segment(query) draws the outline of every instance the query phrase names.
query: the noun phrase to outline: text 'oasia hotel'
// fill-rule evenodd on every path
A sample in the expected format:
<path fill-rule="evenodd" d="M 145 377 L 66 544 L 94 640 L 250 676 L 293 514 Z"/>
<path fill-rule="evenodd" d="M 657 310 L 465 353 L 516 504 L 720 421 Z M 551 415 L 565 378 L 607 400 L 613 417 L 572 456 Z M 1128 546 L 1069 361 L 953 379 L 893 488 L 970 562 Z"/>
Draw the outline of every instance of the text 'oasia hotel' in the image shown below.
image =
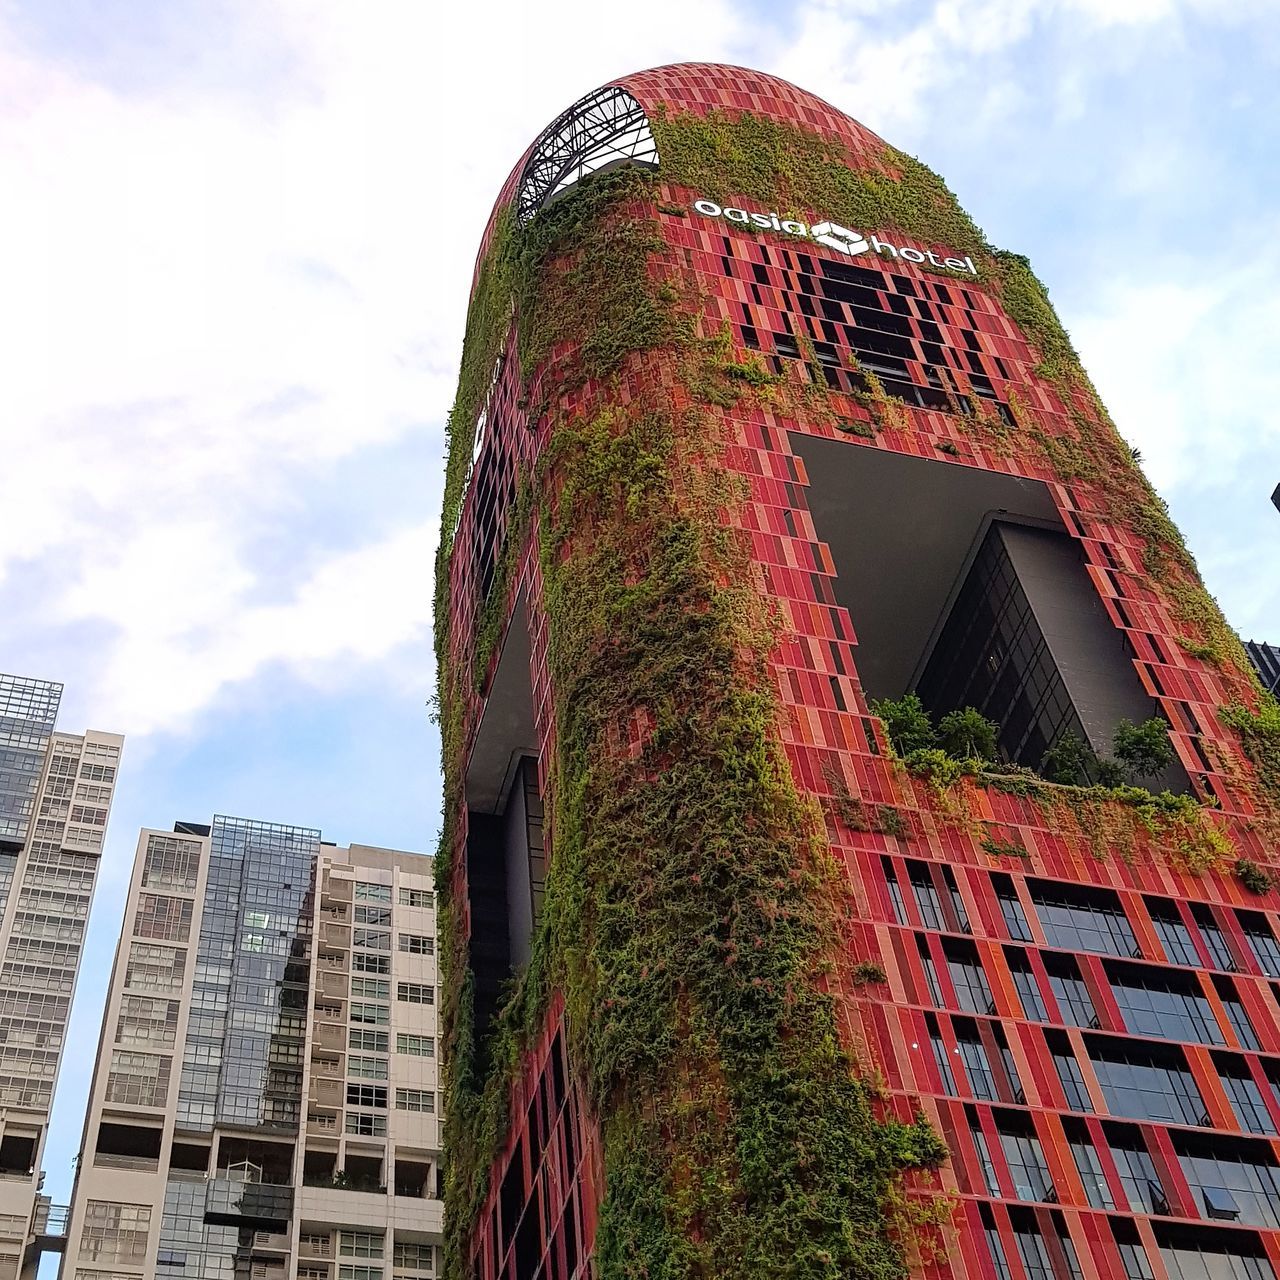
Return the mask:
<path fill-rule="evenodd" d="M 595 1277 L 1001 1277 L 1007 1280 L 1267 1280 L 1280 1274 L 1280 908 L 1268 869 L 1280 818 L 1280 717 L 1091 386 L 1025 258 L 993 250 L 937 177 L 816 97 L 739 67 L 684 65 L 635 74 L 587 96 L 544 129 L 505 185 L 480 248 L 452 430 L 437 592 L 447 816 L 440 873 L 447 1102 L 446 1268 L 459 1280 Z"/>

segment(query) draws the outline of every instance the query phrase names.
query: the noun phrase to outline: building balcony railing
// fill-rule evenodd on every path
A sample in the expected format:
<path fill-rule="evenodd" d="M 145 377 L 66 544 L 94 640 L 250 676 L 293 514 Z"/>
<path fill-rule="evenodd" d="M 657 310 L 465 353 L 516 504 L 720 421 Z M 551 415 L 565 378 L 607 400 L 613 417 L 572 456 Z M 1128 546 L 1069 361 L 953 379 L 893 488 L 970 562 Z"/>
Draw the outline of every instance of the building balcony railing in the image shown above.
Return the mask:
<path fill-rule="evenodd" d="M 310 1112 L 307 1118 L 307 1128 L 309 1133 L 334 1134 L 338 1133 L 338 1115 L 315 1112 Z"/>
<path fill-rule="evenodd" d="M 288 1234 L 258 1231 L 254 1233 L 252 1244 L 253 1252 L 282 1253 L 288 1253 L 290 1249 L 290 1238 Z"/>

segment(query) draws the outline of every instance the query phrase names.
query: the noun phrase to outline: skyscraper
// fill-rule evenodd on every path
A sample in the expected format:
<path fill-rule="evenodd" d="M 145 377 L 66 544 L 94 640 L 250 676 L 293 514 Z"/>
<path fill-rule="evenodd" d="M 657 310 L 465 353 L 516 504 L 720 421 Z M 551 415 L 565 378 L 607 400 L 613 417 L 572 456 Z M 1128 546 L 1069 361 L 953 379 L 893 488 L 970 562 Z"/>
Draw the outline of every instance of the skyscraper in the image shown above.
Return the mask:
<path fill-rule="evenodd" d="M 41 1164 L 54 1091 L 123 743 L 119 735 L 90 731 L 78 736 L 55 732 L 63 685 L 0 673 L 0 1280 L 33 1275 L 47 1223 L 47 1203 L 38 1197 Z"/>
<path fill-rule="evenodd" d="M 1280 931 L 1272 865 L 1280 806 L 1280 717 L 1093 389 L 1027 260 L 992 248 L 937 176 L 820 99 L 768 75 L 699 63 L 628 75 L 577 102 L 540 133 L 503 188 L 480 246 L 450 440 L 436 604 L 446 796 L 439 876 L 448 1103 L 447 1274 L 459 1280 L 613 1276 L 963 1277 L 967 1280 L 1264 1280 L 1280 1274 Z"/>
<path fill-rule="evenodd" d="M 372 1280 L 433 1277 L 441 1222 L 435 1014 L 435 917 L 429 857 L 359 845 L 343 849 L 322 842 L 318 830 L 217 816 L 211 825 L 177 823 L 172 832 L 145 829 L 140 837 L 104 1019 L 72 1206 L 63 1274 L 76 1280 L 253 1276 L 254 1280 Z"/>

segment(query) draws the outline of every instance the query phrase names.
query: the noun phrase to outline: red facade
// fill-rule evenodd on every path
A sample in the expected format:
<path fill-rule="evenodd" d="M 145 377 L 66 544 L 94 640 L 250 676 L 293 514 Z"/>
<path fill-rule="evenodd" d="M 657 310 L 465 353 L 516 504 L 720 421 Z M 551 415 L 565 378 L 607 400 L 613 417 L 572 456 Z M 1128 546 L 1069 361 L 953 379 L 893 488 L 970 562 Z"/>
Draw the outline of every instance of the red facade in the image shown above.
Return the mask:
<path fill-rule="evenodd" d="M 781 709 L 777 728 L 798 789 L 824 806 L 829 846 L 846 872 L 856 918 L 847 927 L 847 960 L 881 965 L 884 985 L 840 980 L 848 1043 L 885 1084 L 888 1109 L 905 1119 L 922 1109 L 951 1149 L 940 1182 L 956 1195 L 955 1234 L 945 1259 L 915 1263 L 922 1275 L 1019 1280 L 1189 1280 L 1280 1275 L 1280 914 L 1222 870 L 1186 871 L 1141 827 L 1125 837 L 1129 856 L 1104 856 L 1097 830 L 1017 794 L 963 781 L 948 799 L 894 762 L 859 678 L 859 632 L 837 581 L 853 550 L 824 541 L 810 505 L 811 477 L 796 442 L 804 437 L 1042 482 L 1148 695 L 1169 723 L 1179 760 L 1199 798 L 1216 802 L 1233 853 L 1265 863 L 1269 854 L 1253 779 L 1218 709 L 1241 696 L 1241 676 L 1194 655 L 1186 623 L 1144 572 L 1145 534 L 1117 520 L 1098 484 L 1066 482 L 1040 453 L 970 430 L 945 408 L 914 404 L 870 433 L 847 430 L 867 417 L 845 373 L 854 303 L 811 303 L 823 263 L 850 260 L 836 249 L 690 211 L 703 192 L 663 184 L 655 216 L 671 262 L 700 289 L 706 334 L 727 326 L 737 350 L 758 352 L 770 369 L 806 376 L 778 334 L 837 349 L 827 380 L 840 412 L 809 417 L 760 404 L 729 410 L 733 434 L 723 464 L 744 480 L 748 498 L 728 517 L 749 535 L 757 584 L 780 609 L 782 637 L 769 661 Z M 476 1280 L 587 1274 L 603 1177 L 590 1122 L 578 1107 L 557 1004 L 513 1094 L 510 1129 L 471 1242 Z M 959 391 L 976 398 L 978 381 L 1050 437 L 1073 433 L 1071 397 L 1036 371 L 1042 357 L 986 284 L 883 254 L 862 253 L 856 306 L 899 318 L 911 383 L 929 387 L 922 344 L 939 349 Z M 545 439 L 521 414 L 531 399 L 512 346 L 501 372 L 458 530 L 448 589 L 455 660 L 465 666 L 488 584 L 478 581 L 511 520 L 518 467 L 532 465 Z M 694 64 L 648 71 L 619 81 L 648 112 L 747 112 L 839 139 L 853 166 L 878 163 L 884 144 L 834 108 L 780 80 L 740 69 Z M 555 735 L 537 554 L 531 534 L 504 589 L 527 608 L 532 696 L 540 759 L 547 760 Z M 463 756 L 474 747 L 490 690 L 473 694 L 465 713 Z M 654 375 L 653 363 L 630 366 L 615 389 L 582 388 L 584 404 Z M 891 834 L 857 818 L 882 804 L 904 815 Z M 523 161 L 498 201 L 513 199 Z"/>

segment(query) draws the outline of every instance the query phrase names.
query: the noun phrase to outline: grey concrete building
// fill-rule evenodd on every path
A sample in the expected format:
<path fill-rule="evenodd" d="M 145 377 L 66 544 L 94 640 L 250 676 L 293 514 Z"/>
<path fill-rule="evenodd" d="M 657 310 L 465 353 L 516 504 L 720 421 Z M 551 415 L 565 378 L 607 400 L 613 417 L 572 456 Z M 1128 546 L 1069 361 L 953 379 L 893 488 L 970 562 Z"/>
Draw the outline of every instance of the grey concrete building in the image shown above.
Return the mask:
<path fill-rule="evenodd" d="M 60 1224 L 40 1190 L 42 1161 L 50 1113 L 123 744 L 120 735 L 90 731 L 78 736 L 56 731 L 62 684 L 0 673 L 0 1280 L 34 1277 L 42 1250 L 59 1245 Z"/>
<path fill-rule="evenodd" d="M 210 825 L 177 823 L 172 831 L 144 830 L 140 837 L 106 1007 L 73 1200 L 62 1275 L 69 1280 L 119 1280 L 251 1277 L 255 1280 L 425 1280 L 435 1274 L 440 1231 L 435 924 L 432 858 L 407 852 L 326 844 L 315 830 L 218 816 Z"/>

